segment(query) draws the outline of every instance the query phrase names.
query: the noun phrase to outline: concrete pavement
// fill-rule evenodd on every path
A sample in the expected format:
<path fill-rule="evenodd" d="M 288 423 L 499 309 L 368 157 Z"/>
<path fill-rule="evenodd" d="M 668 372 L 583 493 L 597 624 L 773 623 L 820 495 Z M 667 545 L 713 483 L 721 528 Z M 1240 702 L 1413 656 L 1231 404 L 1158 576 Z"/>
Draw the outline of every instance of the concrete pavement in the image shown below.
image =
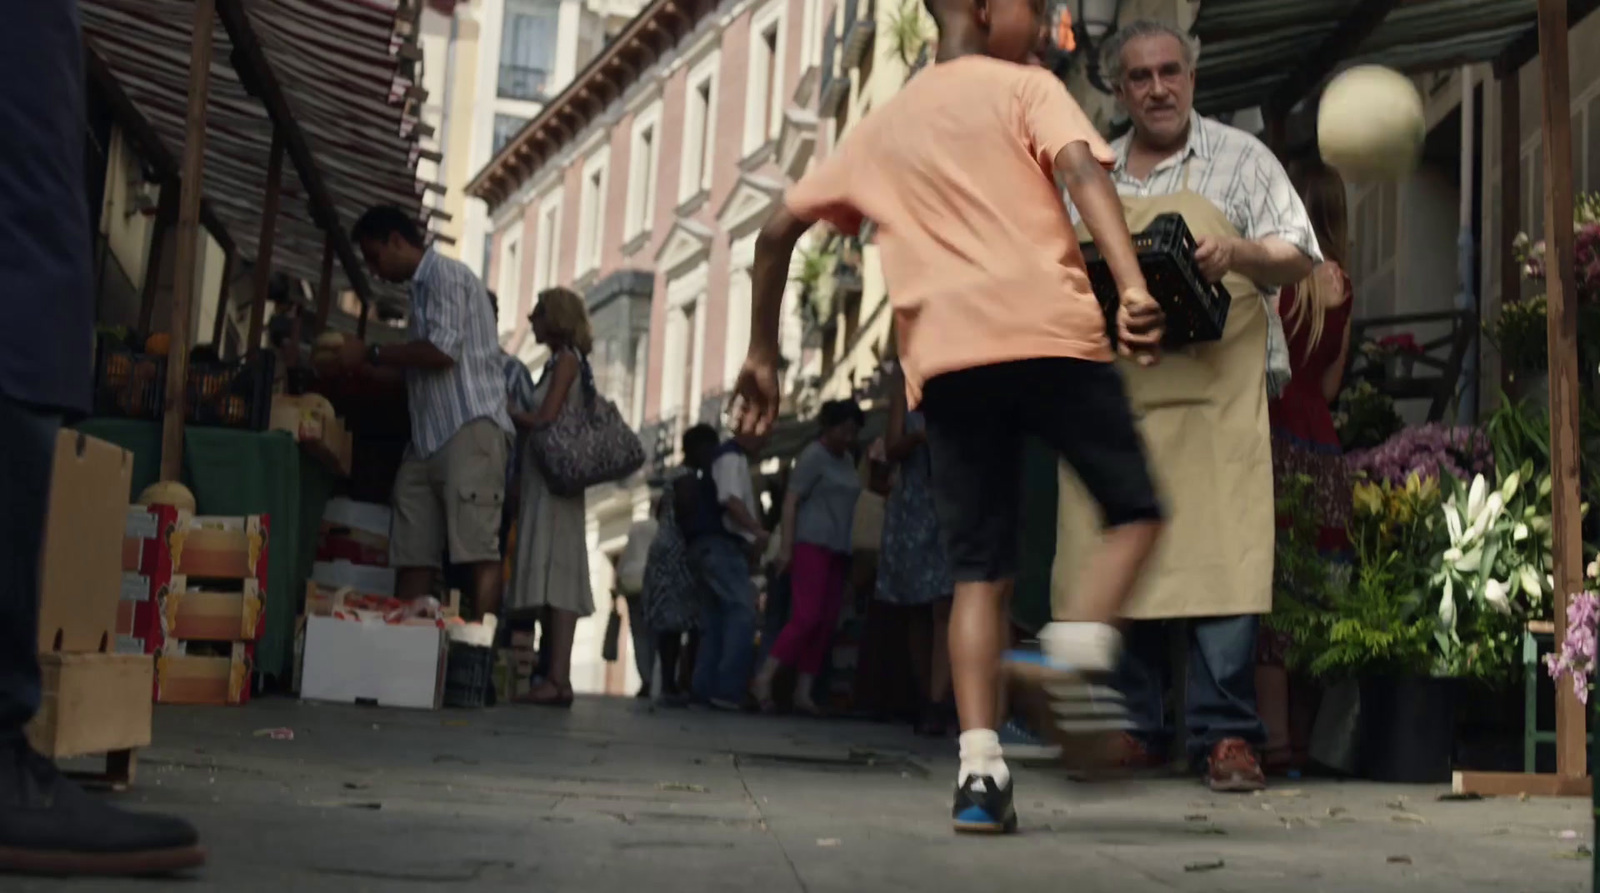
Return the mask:
<path fill-rule="evenodd" d="M 1222 796 L 1178 779 L 1098 789 L 1074 784 L 1047 769 L 1017 769 L 1023 833 L 1007 839 L 958 839 L 947 829 L 954 743 L 919 741 L 898 727 L 652 710 L 637 700 L 582 699 L 570 713 L 523 706 L 480 711 L 418 712 L 306 704 L 278 698 L 239 708 L 157 708 L 156 745 L 143 753 L 137 785 L 121 797 L 130 807 L 178 811 L 202 827 L 211 866 L 186 882 L 62 882 L 0 878 L 2 890 L 369 891 L 527 890 L 602 893 L 897 891 L 1359 891 L 1390 890 L 1558 893 L 1589 890 L 1590 809 L 1586 801 L 1439 801 L 1440 789 L 1326 782 L 1283 783 L 1260 796 Z M 294 729 L 294 740 L 273 740 L 253 733 L 276 726 Z"/>

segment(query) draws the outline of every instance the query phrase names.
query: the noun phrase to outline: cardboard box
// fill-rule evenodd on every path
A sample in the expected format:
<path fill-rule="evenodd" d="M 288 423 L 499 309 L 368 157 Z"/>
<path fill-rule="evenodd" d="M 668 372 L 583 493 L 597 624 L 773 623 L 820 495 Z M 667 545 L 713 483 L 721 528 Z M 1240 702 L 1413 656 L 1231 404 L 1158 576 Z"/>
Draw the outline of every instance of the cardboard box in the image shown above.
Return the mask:
<path fill-rule="evenodd" d="M 70 430 L 62 430 L 57 437 L 41 565 L 39 651 L 89 652 L 112 650 L 120 587 L 118 560 L 124 517 L 128 508 L 133 462 L 132 454 L 114 445 Z"/>
<path fill-rule="evenodd" d="M 359 593 L 393 597 L 396 585 L 396 571 L 390 568 L 370 566 L 341 561 L 325 562 L 317 561 L 313 565 L 310 579 L 319 585 L 334 589 L 349 588 Z"/>
<path fill-rule="evenodd" d="M 333 498 L 326 506 L 321 523 L 316 556 L 318 561 L 327 562 L 345 561 L 361 565 L 385 567 L 389 564 L 389 537 L 392 521 L 392 511 L 388 506 L 355 501 L 343 498 Z"/>
<path fill-rule="evenodd" d="M 252 664 L 247 644 L 235 642 L 228 656 L 195 656 L 182 653 L 182 648 L 170 648 L 155 658 L 155 702 L 164 704 L 232 705 L 247 703 L 250 696 L 249 678 Z"/>
<path fill-rule="evenodd" d="M 349 476 L 353 447 L 353 439 L 344 422 L 333 411 L 326 399 L 308 395 L 297 396 L 277 393 L 273 398 L 270 429 L 285 431 L 293 435 L 307 452 L 341 476 Z"/>
<path fill-rule="evenodd" d="M 442 701 L 447 652 L 445 632 L 432 623 L 413 625 L 390 625 L 314 616 L 307 617 L 301 683 L 302 699 L 349 703 L 368 703 L 383 706 L 438 709 Z"/>
<path fill-rule="evenodd" d="M 106 654 L 77 654 L 45 653 L 40 655 L 43 694 L 40 709 L 25 730 L 34 748 L 45 756 L 59 759 L 148 746 L 151 740 L 153 660 L 147 657 Z"/>

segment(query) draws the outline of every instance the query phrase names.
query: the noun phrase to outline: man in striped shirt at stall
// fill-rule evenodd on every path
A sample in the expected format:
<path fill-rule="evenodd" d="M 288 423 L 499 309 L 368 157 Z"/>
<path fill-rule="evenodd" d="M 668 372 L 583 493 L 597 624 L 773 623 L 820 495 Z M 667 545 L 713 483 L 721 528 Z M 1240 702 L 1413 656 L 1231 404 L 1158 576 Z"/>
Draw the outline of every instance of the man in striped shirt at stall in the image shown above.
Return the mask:
<path fill-rule="evenodd" d="M 432 594 L 446 546 L 450 563 L 472 567 L 474 606 L 479 615 L 498 611 L 502 588 L 500 537 L 508 441 L 513 430 L 507 410 L 507 390 L 492 306 L 483 283 L 467 266 L 426 246 L 418 223 L 396 206 L 377 206 L 364 213 L 350 233 L 372 271 L 386 281 L 409 284 L 411 304 L 406 343 L 368 346 L 348 339 L 342 355 L 348 368 L 366 364 L 403 370 L 407 386 L 412 436 L 394 483 L 391 563 L 398 569 L 397 596 L 410 599 Z"/>

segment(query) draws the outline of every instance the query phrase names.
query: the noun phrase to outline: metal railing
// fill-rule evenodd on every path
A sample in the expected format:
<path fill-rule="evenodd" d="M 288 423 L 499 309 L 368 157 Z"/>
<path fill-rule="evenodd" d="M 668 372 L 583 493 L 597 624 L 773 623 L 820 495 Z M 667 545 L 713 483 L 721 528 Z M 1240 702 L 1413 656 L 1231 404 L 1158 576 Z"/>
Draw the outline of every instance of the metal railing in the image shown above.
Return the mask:
<path fill-rule="evenodd" d="M 550 74 L 546 69 L 510 64 L 502 64 L 499 69 L 497 84 L 497 95 L 504 98 L 528 101 L 544 101 L 548 98 L 546 90 Z"/>

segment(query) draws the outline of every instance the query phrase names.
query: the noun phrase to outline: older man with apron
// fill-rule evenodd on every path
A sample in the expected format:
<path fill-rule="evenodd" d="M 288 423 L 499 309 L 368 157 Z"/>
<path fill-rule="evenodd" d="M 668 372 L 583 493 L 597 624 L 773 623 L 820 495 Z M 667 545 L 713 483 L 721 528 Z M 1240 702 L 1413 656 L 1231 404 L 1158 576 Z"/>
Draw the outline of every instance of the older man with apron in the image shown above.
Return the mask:
<path fill-rule="evenodd" d="M 1274 548 L 1274 505 L 1267 406 L 1268 345 L 1278 320 L 1268 303 L 1278 286 L 1301 279 L 1320 258 L 1309 220 L 1280 163 L 1258 139 L 1192 112 L 1196 51 L 1190 37 L 1166 25 L 1142 21 L 1126 27 L 1105 45 L 1103 68 L 1133 122 L 1132 133 L 1113 144 L 1119 158 L 1111 176 L 1123 198 L 1131 232 L 1140 232 L 1162 213 L 1180 213 L 1199 244 L 1195 257 L 1208 278 L 1223 283 L 1233 302 L 1222 340 L 1169 352 L 1153 369 L 1123 363 L 1123 373 L 1171 518 L 1154 564 L 1126 613 L 1131 623 L 1120 681 L 1135 724 L 1124 756 L 1130 768 L 1162 762 L 1171 738 L 1163 704 L 1168 636 L 1164 621 L 1181 621 L 1187 633 L 1188 659 L 1184 719 L 1187 756 L 1215 790 L 1246 791 L 1265 787 L 1257 753 L 1267 737 L 1255 703 L 1254 658 L 1260 615 L 1270 611 Z M 1062 467 L 1053 599 L 1059 609 L 1101 529 L 1091 500 L 1070 469 Z"/>

